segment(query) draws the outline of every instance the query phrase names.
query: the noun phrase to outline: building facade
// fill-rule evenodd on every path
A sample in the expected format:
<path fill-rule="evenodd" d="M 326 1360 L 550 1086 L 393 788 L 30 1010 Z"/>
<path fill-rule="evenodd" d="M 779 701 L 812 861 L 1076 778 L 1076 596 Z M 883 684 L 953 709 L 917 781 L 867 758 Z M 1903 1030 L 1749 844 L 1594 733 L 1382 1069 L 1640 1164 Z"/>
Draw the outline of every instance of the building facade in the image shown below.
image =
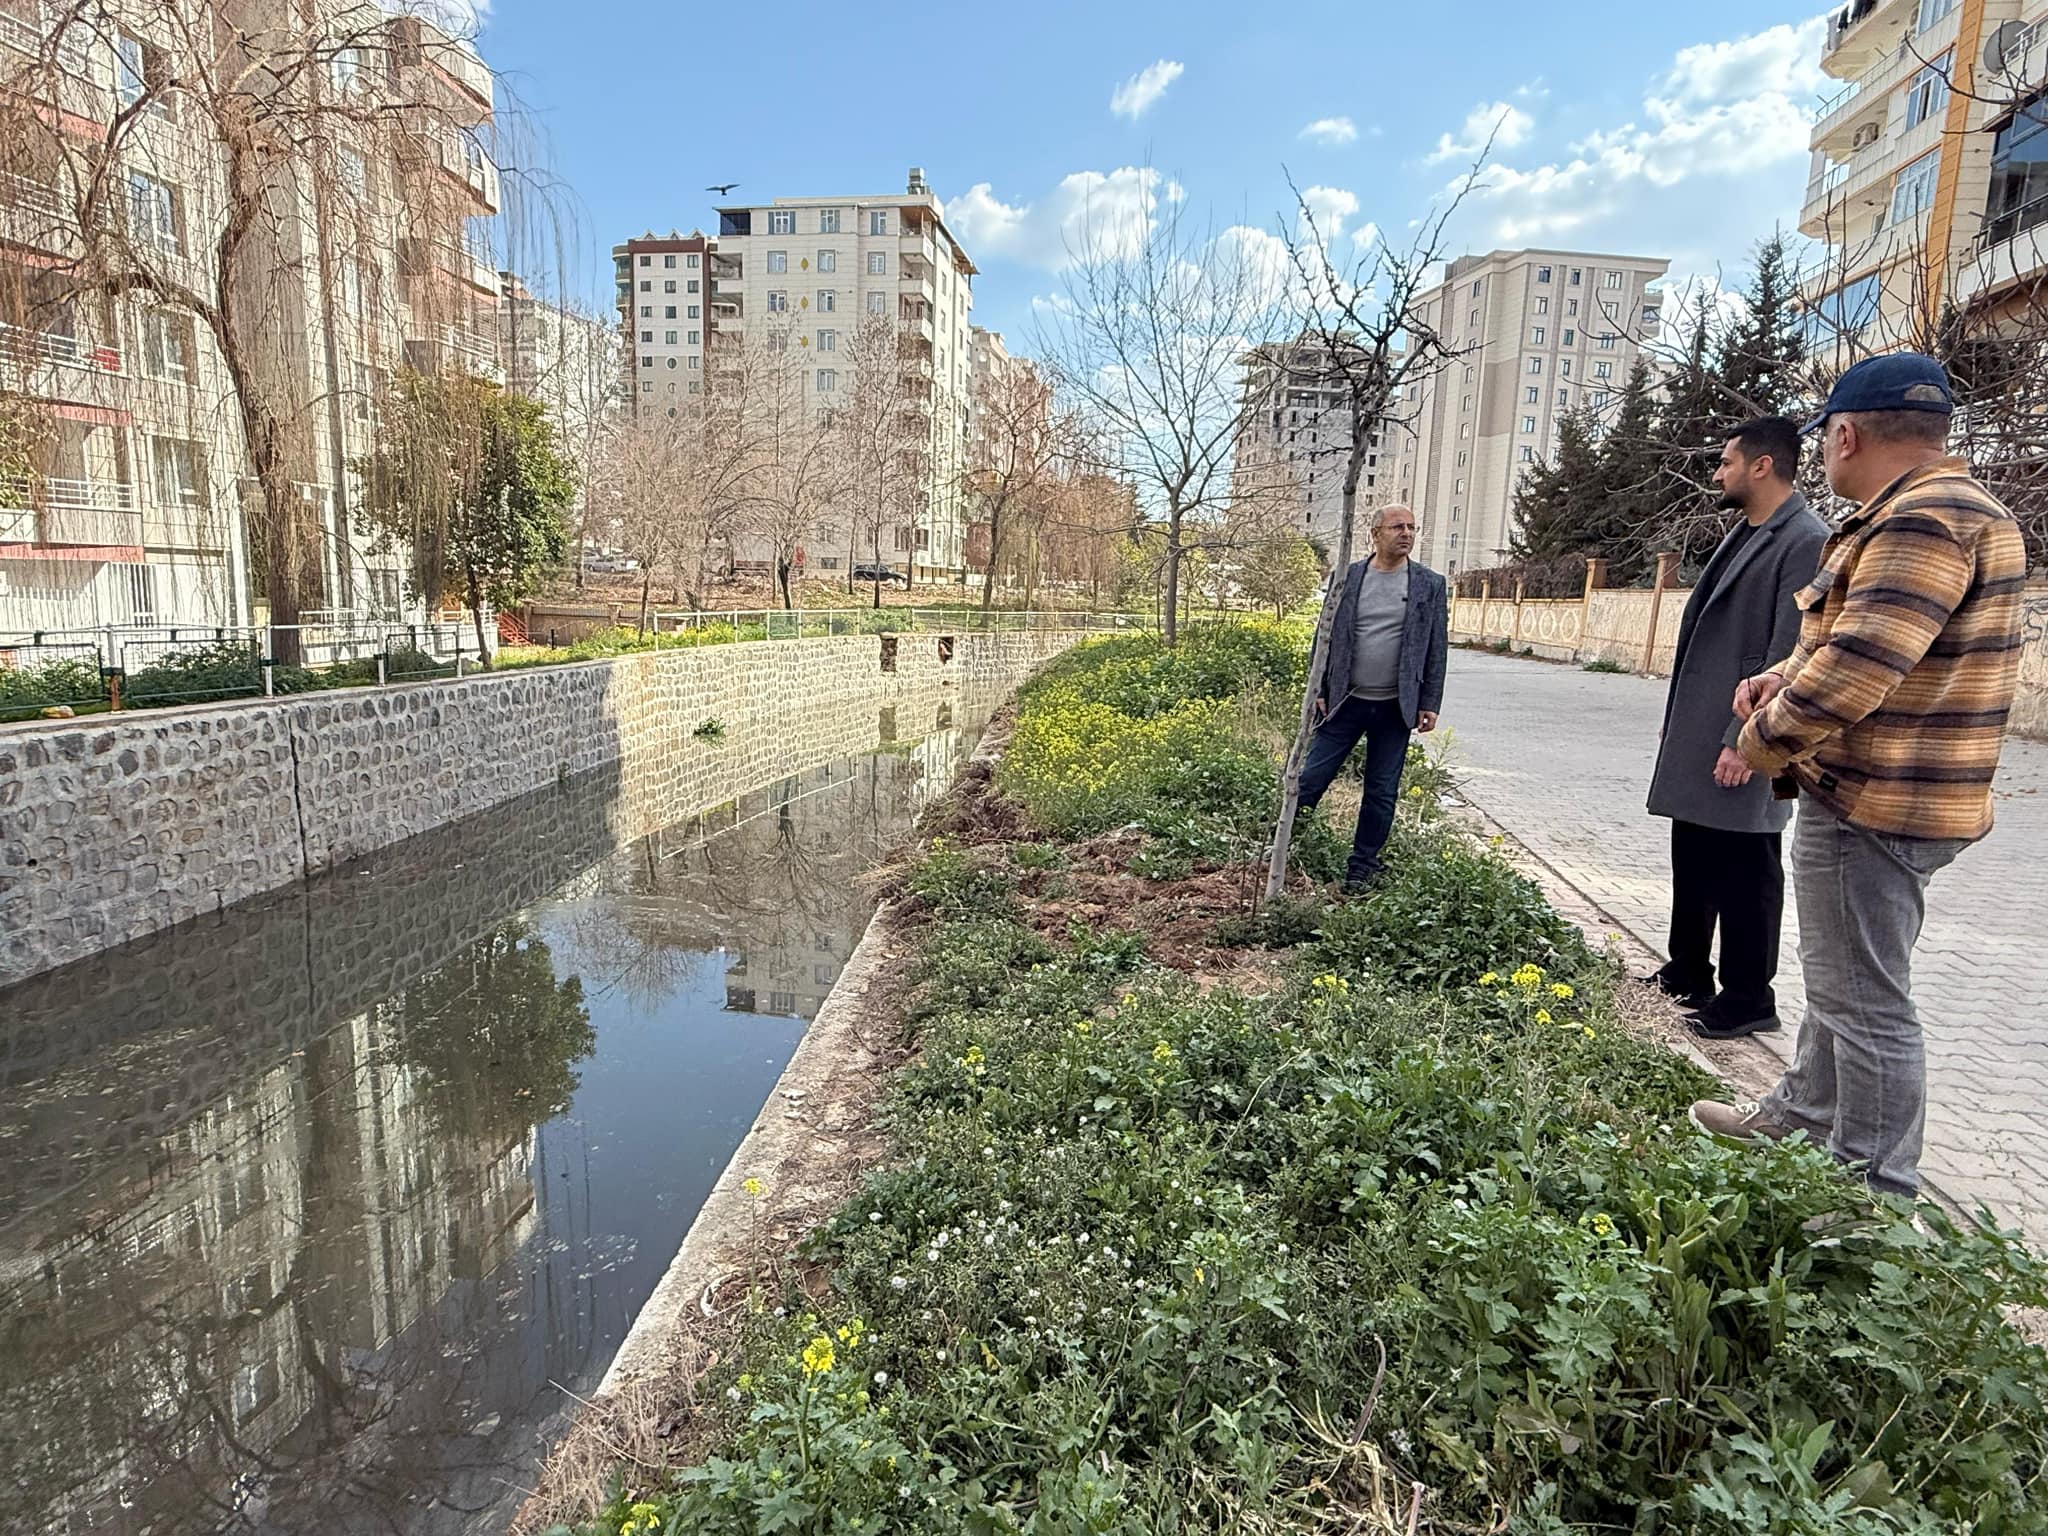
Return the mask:
<path fill-rule="evenodd" d="M 1408 386 L 1396 408 L 1412 434 L 1410 441 L 1392 446 L 1393 498 L 1413 508 L 1419 524 L 1417 557 L 1447 574 L 1506 560 L 1512 533 L 1514 489 L 1525 470 L 1555 451 L 1558 423 L 1567 411 L 1589 407 L 1598 412 L 1616 404 L 1642 348 L 1659 334 L 1661 300 L 1652 286 L 1670 267 L 1663 259 L 1531 248 L 1463 258 L 1449 263 L 1444 280 L 1417 300 L 1418 323 L 1435 331 L 1457 357 L 1427 381 Z"/>
<path fill-rule="evenodd" d="M 767 203 L 719 207 L 715 247 L 709 257 L 710 342 L 798 354 L 806 402 L 817 411 L 838 410 L 858 386 L 850 348 L 866 317 L 893 317 L 898 333 L 895 359 L 905 414 L 915 419 L 908 433 L 921 445 L 922 504 L 884 532 L 885 559 L 918 581 L 958 580 L 965 572 L 968 511 L 963 479 L 970 426 L 972 261 L 944 223 L 942 204 L 916 168 L 901 193 L 780 198 Z M 842 527 L 821 527 L 805 553 L 808 574 L 839 574 L 851 541 Z M 667 358 L 642 349 L 638 373 L 666 381 Z"/>
<path fill-rule="evenodd" d="M 705 355 L 710 328 L 710 256 L 715 243 L 695 229 L 689 235 L 645 233 L 612 248 L 625 386 L 634 413 L 678 405 L 703 390 Z"/>
<path fill-rule="evenodd" d="M 1800 231 L 1825 245 L 1825 259 L 1803 288 L 1811 341 L 1818 355 L 1844 365 L 1864 352 L 1930 346 L 1945 309 L 1998 319 L 2031 306 L 2048 253 L 2041 226 L 2048 221 L 2048 98 L 2048 6 L 2037 0 L 1856 0 L 1830 20 L 1823 43 L 1822 70 L 1841 84 L 1821 103 L 1811 138 L 1812 168 L 1800 219 Z"/>
<path fill-rule="evenodd" d="M 1342 491 L 1352 437 L 1353 415 L 1344 382 L 1331 374 L 1326 346 L 1307 337 L 1291 343 L 1257 348 L 1247 360 L 1244 407 L 1232 476 L 1240 497 L 1270 499 L 1284 506 L 1285 525 L 1334 553 L 1341 525 Z M 1354 545 L 1362 549 L 1370 512 L 1395 500 L 1390 445 L 1401 429 L 1392 420 L 1373 434 L 1356 491 Z"/>
<path fill-rule="evenodd" d="M 29 445 L 0 483 L 0 633 L 106 626 L 243 625 L 269 622 L 282 566 L 302 623 L 400 616 L 403 554 L 382 547 L 354 513 L 356 467 L 374 444 L 378 394 L 400 364 L 496 374 L 497 269 L 487 253 L 499 182 L 489 155 L 493 78 L 473 52 L 422 21 L 363 4 L 324 4 L 287 22 L 255 0 L 207 8 L 252 59 L 282 53 L 316 61 L 250 109 L 209 86 L 211 67 L 185 69 L 178 50 L 207 26 L 164 5 L 112 5 L 89 19 L 23 0 L 0 0 L 0 108 L 10 160 L 0 180 L 0 405 Z M 220 127 L 224 110 L 306 128 L 256 193 L 230 190 Z M 229 278 L 240 344 L 230 357 L 202 309 L 220 289 L 224 231 L 233 210 L 253 211 Z M 248 391 L 260 387 L 275 441 L 266 491 L 248 447 Z M 94 275 L 125 270 L 146 280 L 114 284 Z"/>

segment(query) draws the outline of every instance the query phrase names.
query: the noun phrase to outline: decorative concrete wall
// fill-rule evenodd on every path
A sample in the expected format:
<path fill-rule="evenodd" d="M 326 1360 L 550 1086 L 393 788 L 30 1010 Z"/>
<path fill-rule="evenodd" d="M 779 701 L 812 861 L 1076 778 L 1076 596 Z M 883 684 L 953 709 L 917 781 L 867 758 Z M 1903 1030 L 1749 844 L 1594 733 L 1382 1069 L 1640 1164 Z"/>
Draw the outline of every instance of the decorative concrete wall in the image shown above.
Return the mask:
<path fill-rule="evenodd" d="M 623 796 L 643 828 L 662 826 L 699 810 L 718 785 L 772 777 L 807 715 L 858 701 L 917 697 L 950 682 L 981 690 L 1014 686 L 1038 664 L 1084 637 L 1076 632 L 870 636 L 699 647 L 567 666 L 288 699 L 256 700 L 0 728 L 0 985 L 249 898 L 604 765 L 616 764 Z M 731 749 L 721 750 L 692 736 L 707 719 L 723 723 Z"/>

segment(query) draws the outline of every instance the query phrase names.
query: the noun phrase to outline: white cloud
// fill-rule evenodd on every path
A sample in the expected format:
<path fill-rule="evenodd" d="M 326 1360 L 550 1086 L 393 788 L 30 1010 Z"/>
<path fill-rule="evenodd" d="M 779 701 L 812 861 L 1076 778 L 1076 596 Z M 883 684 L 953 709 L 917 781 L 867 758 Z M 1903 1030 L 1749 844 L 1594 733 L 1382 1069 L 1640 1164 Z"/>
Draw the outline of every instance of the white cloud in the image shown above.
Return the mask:
<path fill-rule="evenodd" d="M 1109 107 L 1113 114 L 1136 119 L 1154 104 L 1185 70 L 1181 62 L 1161 59 L 1123 82 L 1112 94 Z"/>
<path fill-rule="evenodd" d="M 1522 109 L 1505 102 L 1496 101 L 1478 105 L 1471 110 L 1457 134 L 1444 133 L 1427 159 L 1431 163 L 1454 159 L 1473 160 L 1485 149 L 1490 141 L 1495 151 L 1516 147 L 1527 140 L 1534 127 L 1534 118 Z"/>
<path fill-rule="evenodd" d="M 1127 252 L 1143 241 L 1160 198 L 1177 202 L 1186 192 L 1151 168 L 1123 167 L 1107 173 L 1090 170 L 1071 173 L 1046 195 L 1026 203 L 1008 204 L 996 196 L 990 183 L 979 183 L 945 204 L 946 221 L 974 258 L 1005 259 L 1053 270 L 1064 268 L 1087 246 L 1108 254 Z"/>
<path fill-rule="evenodd" d="M 1342 233 L 1345 222 L 1359 210 L 1359 199 L 1348 190 L 1318 185 L 1305 188 L 1300 195 L 1302 206 L 1307 216 L 1299 220 L 1302 233 L 1306 234 L 1311 219 L 1325 242 L 1333 240 Z"/>
<path fill-rule="evenodd" d="M 1350 116 L 1337 116 L 1318 119 L 1306 125 L 1300 132 L 1299 137 L 1323 145 L 1340 145 L 1354 142 L 1358 136 L 1358 129 Z"/>
<path fill-rule="evenodd" d="M 1808 104 L 1821 79 L 1818 66 L 1825 19 L 1817 18 L 1726 41 L 1686 47 L 1645 87 L 1639 114 L 1629 121 L 1589 133 L 1559 158 L 1526 167 L 1500 162 L 1486 167 L 1473 206 L 1490 220 L 1489 240 L 1506 245 L 1556 240 L 1671 256 L 1678 272 L 1710 270 L 1718 261 L 1740 262 L 1751 244 L 1797 209 L 1810 132 Z M 1693 184 L 1705 178 L 1736 178 L 1729 198 L 1705 193 Z"/>

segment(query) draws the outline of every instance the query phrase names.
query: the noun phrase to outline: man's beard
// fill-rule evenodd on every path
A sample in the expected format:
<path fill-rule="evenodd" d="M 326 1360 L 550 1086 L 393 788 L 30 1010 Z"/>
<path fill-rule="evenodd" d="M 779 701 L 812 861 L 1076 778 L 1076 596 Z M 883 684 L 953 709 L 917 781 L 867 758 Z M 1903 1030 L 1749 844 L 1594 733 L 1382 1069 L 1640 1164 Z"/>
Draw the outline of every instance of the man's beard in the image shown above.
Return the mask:
<path fill-rule="evenodd" d="M 1733 510 L 1746 512 L 1748 508 L 1747 500 L 1737 492 L 1723 491 L 1717 504 L 1717 510 Z"/>

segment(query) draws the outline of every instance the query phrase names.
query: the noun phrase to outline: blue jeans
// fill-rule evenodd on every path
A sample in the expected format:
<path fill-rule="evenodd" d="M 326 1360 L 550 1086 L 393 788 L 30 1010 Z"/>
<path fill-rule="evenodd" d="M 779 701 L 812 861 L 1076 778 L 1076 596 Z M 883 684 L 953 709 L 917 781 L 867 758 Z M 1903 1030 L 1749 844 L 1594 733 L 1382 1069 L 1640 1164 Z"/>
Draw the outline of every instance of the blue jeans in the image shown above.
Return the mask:
<path fill-rule="evenodd" d="M 1411 731 L 1397 699 L 1369 700 L 1352 694 L 1330 715 L 1314 735 L 1299 781 L 1299 807 L 1303 813 L 1317 805 L 1362 737 L 1366 745 L 1362 798 L 1352 850 L 1347 863 L 1346 884 L 1365 883 L 1382 870 L 1381 855 L 1390 833 Z"/>
<path fill-rule="evenodd" d="M 1922 928 L 1925 886 L 1968 845 L 1961 841 L 1894 838 L 1864 831 L 1806 800 L 1799 808 L 1791 849 L 1807 1004 L 1792 1066 L 1763 1102 L 1766 1115 L 1808 1133 L 1845 1162 L 1860 1165 L 1874 1190 L 1911 1195 L 1918 1190 L 1925 1103 L 1925 1059 L 1922 1029 L 1911 994 L 1911 957 Z"/>

